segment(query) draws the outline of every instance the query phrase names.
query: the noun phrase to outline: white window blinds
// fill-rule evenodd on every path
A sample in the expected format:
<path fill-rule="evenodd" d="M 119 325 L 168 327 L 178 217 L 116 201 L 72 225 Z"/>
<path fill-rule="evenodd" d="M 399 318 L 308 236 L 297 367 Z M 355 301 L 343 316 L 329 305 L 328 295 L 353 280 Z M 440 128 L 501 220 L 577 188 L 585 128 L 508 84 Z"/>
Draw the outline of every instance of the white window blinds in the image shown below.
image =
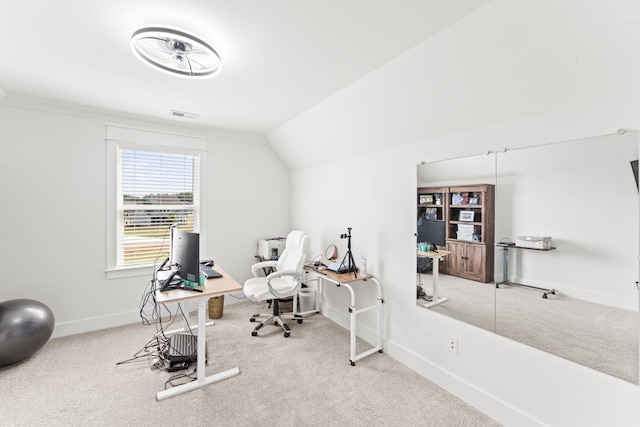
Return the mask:
<path fill-rule="evenodd" d="M 117 192 L 118 206 L 118 266 L 127 266 L 145 264 L 153 264 L 157 259 L 166 257 L 168 249 L 168 230 L 173 223 L 180 223 L 181 230 L 198 231 L 199 195 L 199 156 L 153 151 L 145 151 L 118 147 L 118 175 L 119 179 Z"/>

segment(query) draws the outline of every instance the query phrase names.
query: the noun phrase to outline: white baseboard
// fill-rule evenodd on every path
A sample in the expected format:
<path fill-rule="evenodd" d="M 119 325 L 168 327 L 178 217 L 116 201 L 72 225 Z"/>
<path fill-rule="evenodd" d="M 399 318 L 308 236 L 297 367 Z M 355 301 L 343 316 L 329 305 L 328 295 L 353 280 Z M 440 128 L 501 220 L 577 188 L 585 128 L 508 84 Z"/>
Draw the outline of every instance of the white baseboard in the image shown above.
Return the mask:
<path fill-rule="evenodd" d="M 111 315 L 101 316 L 66 322 L 56 323 L 53 333 L 51 338 L 55 338 L 103 329 L 130 324 L 141 321 L 139 311 L 130 311 L 132 312 L 119 313 Z"/>
<path fill-rule="evenodd" d="M 54 331 L 51 338 L 55 338 L 98 330 L 141 322 L 140 312 L 138 310 L 127 312 L 81 319 L 69 322 L 55 323 Z M 183 310 L 193 316 L 197 315 L 197 304 L 192 302 L 182 303 Z M 178 303 L 166 304 L 165 308 L 174 313 L 178 313 Z M 229 297 L 225 299 L 225 305 L 243 301 Z M 163 310 L 163 316 L 167 313 Z"/>

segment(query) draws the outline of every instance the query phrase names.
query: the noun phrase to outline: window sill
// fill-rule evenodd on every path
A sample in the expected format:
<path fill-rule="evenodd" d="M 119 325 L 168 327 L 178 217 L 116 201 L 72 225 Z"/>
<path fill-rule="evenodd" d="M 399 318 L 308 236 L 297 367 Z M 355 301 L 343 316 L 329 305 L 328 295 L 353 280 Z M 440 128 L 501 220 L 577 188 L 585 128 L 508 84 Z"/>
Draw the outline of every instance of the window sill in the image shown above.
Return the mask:
<path fill-rule="evenodd" d="M 130 267 L 110 268 L 105 270 L 107 280 L 132 277 L 149 276 L 153 273 L 153 266 L 137 266 L 135 267 Z"/>

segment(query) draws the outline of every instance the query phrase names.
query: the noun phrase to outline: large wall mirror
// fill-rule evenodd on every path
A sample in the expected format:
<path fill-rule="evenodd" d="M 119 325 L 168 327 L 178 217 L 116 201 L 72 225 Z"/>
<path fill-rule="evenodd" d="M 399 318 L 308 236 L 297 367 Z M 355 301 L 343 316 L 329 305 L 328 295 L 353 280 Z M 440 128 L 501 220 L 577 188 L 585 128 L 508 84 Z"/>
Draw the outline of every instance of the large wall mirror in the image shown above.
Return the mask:
<path fill-rule="evenodd" d="M 433 243 L 439 257 L 417 245 L 417 305 L 463 321 L 637 384 L 639 363 L 638 278 L 639 271 L 640 219 L 637 178 L 638 132 L 621 132 L 617 134 L 424 164 L 417 166 L 417 243 Z M 493 271 L 484 275 L 476 273 L 489 263 Z"/>

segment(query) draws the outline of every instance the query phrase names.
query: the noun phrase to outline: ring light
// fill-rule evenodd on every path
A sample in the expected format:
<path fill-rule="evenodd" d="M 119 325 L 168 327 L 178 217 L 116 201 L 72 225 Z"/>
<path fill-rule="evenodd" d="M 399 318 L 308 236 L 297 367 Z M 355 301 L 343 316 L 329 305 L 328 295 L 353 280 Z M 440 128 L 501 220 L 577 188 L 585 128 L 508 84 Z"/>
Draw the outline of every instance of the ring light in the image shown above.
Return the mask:
<path fill-rule="evenodd" d="M 337 250 L 337 248 L 333 243 L 326 248 L 325 253 L 325 257 L 326 259 L 331 261 L 336 259 L 338 255 Z"/>

